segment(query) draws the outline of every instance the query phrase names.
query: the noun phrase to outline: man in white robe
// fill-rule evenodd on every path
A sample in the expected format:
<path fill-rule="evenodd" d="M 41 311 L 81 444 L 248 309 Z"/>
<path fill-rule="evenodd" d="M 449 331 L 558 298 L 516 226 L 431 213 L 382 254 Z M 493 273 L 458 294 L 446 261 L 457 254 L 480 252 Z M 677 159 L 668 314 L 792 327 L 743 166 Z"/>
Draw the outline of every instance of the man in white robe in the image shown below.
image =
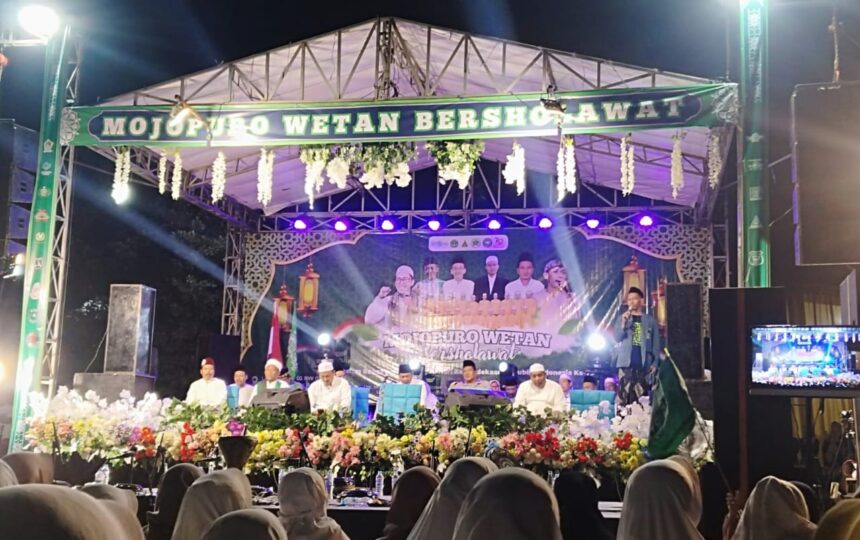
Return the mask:
<path fill-rule="evenodd" d="M 227 386 L 224 381 L 215 377 L 215 360 L 211 357 L 207 357 L 201 360 L 200 367 L 200 372 L 201 378 L 193 382 L 189 387 L 185 401 L 188 403 L 195 403 L 208 406 L 219 406 L 227 402 Z"/>
<path fill-rule="evenodd" d="M 233 370 L 233 377 L 234 383 L 227 387 L 228 391 L 227 404 L 232 409 L 239 407 L 249 406 L 252 396 L 254 387 L 247 383 L 247 372 L 244 366 L 240 365 Z"/>
<path fill-rule="evenodd" d="M 308 389 L 308 394 L 311 411 L 328 411 L 349 412 L 351 408 L 351 389 L 349 383 L 343 378 L 335 376 L 333 363 L 324 359 L 318 366 L 319 379 L 313 382 Z"/>
<path fill-rule="evenodd" d="M 283 366 L 282 362 L 274 358 L 269 358 L 264 367 L 264 380 L 259 382 L 254 386 L 252 398 L 256 397 L 264 394 L 264 390 L 273 390 L 290 388 L 291 384 L 279 378 Z"/>
<path fill-rule="evenodd" d="M 550 409 L 552 413 L 563 412 L 569 409 L 565 406 L 563 388 L 556 382 L 547 379 L 545 367 L 541 364 L 535 363 L 530 366 L 529 370 L 530 380 L 519 385 L 514 402 L 514 407 L 523 406 L 533 414 L 539 416 L 547 415 L 546 409 Z"/>

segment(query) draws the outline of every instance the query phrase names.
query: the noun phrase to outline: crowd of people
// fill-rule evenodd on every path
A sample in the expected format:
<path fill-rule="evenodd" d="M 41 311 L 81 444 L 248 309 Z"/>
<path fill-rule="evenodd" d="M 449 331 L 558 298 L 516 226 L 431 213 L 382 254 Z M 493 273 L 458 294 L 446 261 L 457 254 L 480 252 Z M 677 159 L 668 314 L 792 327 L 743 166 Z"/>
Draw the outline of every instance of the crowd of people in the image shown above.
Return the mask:
<path fill-rule="evenodd" d="M 629 479 L 616 534 L 598 508 L 598 486 L 592 477 L 576 471 L 565 471 L 551 483 L 521 467 L 500 469 L 487 458 L 469 457 L 455 461 L 441 477 L 423 465 L 406 470 L 395 485 L 381 540 L 475 540 L 487 538 L 511 540 L 704 540 L 701 529 L 711 508 L 704 504 L 699 475 L 689 460 L 678 456 L 650 462 L 636 470 Z M 148 512 L 145 526 L 138 521 L 138 501 L 133 492 L 104 484 L 89 484 L 79 488 L 53 484 L 53 462 L 48 455 L 17 453 L 0 459 L 0 538 L 102 540 L 208 540 L 235 539 L 350 540 L 339 524 L 327 515 L 329 496 L 322 476 L 314 469 L 300 468 L 283 475 L 278 485 L 278 508 L 254 508 L 251 485 L 245 473 L 234 468 L 206 473 L 192 464 L 177 464 L 167 470 L 160 480 L 155 511 Z M 821 516 L 814 499 L 799 486 L 770 476 L 760 479 L 740 511 L 731 506 L 722 527 L 722 540 L 854 540 L 860 537 L 860 498 L 842 501 Z"/>

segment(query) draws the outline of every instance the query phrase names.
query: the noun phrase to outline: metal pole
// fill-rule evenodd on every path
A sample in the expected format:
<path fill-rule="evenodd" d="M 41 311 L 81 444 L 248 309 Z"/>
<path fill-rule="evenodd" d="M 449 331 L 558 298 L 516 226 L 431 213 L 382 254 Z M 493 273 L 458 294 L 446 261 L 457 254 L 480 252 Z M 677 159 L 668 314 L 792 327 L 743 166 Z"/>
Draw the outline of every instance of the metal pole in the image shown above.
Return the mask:
<path fill-rule="evenodd" d="M 41 391 L 42 363 L 45 353 L 48 330 L 48 314 L 51 300 L 50 293 L 53 288 L 52 261 L 57 212 L 57 204 L 61 170 L 60 117 L 64 103 L 67 75 L 64 62 L 70 30 L 68 26 L 48 41 L 46 52 L 37 172 L 30 219 L 25 264 L 24 294 L 21 323 L 21 331 L 12 416 L 12 430 L 10 434 L 10 451 L 19 448 L 23 445 L 23 430 L 27 409 L 27 397 L 30 391 Z"/>
<path fill-rule="evenodd" d="M 766 173 L 767 151 L 767 121 L 768 91 L 767 78 L 768 56 L 767 48 L 768 30 L 767 19 L 768 9 L 767 0 L 740 0 L 740 93 L 743 117 L 739 138 L 741 166 L 739 170 L 739 222 L 740 256 L 738 261 L 740 282 L 747 287 L 770 287 L 769 198 L 769 185 Z"/>

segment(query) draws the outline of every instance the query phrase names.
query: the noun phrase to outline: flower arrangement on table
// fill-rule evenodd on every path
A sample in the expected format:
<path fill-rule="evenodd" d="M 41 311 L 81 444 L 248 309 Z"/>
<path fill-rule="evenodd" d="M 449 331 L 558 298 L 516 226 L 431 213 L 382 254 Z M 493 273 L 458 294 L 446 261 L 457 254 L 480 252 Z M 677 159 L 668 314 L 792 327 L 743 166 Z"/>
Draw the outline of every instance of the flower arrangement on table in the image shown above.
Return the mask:
<path fill-rule="evenodd" d="M 35 395 L 31 400 L 26 433 L 27 448 L 41 452 L 78 453 L 86 459 L 92 456 L 110 458 L 131 453 L 138 460 L 152 459 L 162 447 L 167 458 L 175 462 L 197 462 L 216 456 L 220 437 L 248 435 L 256 440 L 246 467 L 249 472 L 273 472 L 305 459 L 315 468 L 368 479 L 378 471 L 392 471 L 419 464 L 434 466 L 439 472 L 465 455 L 503 457 L 505 462 L 543 472 L 572 468 L 596 475 L 607 474 L 623 479 L 646 462 L 647 437 L 651 415 L 647 399 L 621 416 L 609 417 L 598 409 L 539 417 L 507 404 L 472 412 L 450 408 L 436 415 L 426 409 L 397 419 L 381 417 L 362 427 L 351 418 L 332 413 L 306 413 L 290 414 L 253 407 L 237 410 L 190 405 L 174 400 L 159 400 L 152 394 L 138 401 L 126 394 L 112 404 L 90 392 L 84 395 L 62 388 L 51 401 Z"/>

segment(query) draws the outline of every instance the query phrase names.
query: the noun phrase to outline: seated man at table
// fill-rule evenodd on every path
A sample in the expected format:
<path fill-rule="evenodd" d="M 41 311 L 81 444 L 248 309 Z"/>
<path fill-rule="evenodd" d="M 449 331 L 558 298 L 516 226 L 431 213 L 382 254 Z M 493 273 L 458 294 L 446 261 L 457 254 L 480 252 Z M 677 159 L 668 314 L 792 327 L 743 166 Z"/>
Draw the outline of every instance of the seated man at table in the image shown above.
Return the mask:
<path fill-rule="evenodd" d="M 283 366 L 282 362 L 274 358 L 271 358 L 266 361 L 264 368 L 264 380 L 257 383 L 254 387 L 252 398 L 263 394 L 265 390 L 276 390 L 289 388 L 291 385 L 279 378 Z"/>
<path fill-rule="evenodd" d="M 427 383 L 419 378 L 415 377 L 409 365 L 407 364 L 400 364 L 398 370 L 398 375 L 400 384 L 409 384 L 421 386 L 421 395 L 419 403 L 421 407 L 430 408 L 434 408 L 438 402 L 438 398 L 432 393 Z"/>
<path fill-rule="evenodd" d="M 583 380 L 582 390 L 590 391 L 594 391 L 598 390 L 597 385 L 597 380 L 594 376 L 586 375 Z"/>
<path fill-rule="evenodd" d="M 604 390 L 613 392 L 617 392 L 617 384 L 615 378 L 610 376 L 605 378 L 604 383 Z"/>
<path fill-rule="evenodd" d="M 319 379 L 313 382 L 308 388 L 308 394 L 311 411 L 328 411 L 349 412 L 351 408 L 351 391 L 350 386 L 344 378 L 336 377 L 332 362 L 325 360 L 318 365 Z"/>
<path fill-rule="evenodd" d="M 552 413 L 563 412 L 569 409 L 564 404 L 564 394 L 559 383 L 547 379 L 545 369 L 542 364 L 536 363 L 530 366 L 529 370 L 530 380 L 519 385 L 514 402 L 514 407 L 524 406 L 530 413 L 539 416 L 545 416 L 548 408 Z"/>
<path fill-rule="evenodd" d="M 559 377 L 559 383 L 562 389 L 566 406 L 566 410 L 570 410 L 570 391 L 571 393 L 573 379 L 572 378 L 572 374 L 568 372 L 563 372 Z"/>
<path fill-rule="evenodd" d="M 462 381 L 454 381 L 449 387 L 449 391 L 456 388 L 489 388 L 490 383 L 487 381 L 480 380 L 477 375 L 477 371 L 475 362 L 471 360 L 464 360 L 462 366 Z"/>
<path fill-rule="evenodd" d="M 249 405 L 253 394 L 254 387 L 247 383 L 247 373 L 246 369 L 243 365 L 239 365 L 233 371 L 233 375 L 234 383 L 227 387 L 228 392 L 227 399 L 228 407 L 232 409 Z"/>
<path fill-rule="evenodd" d="M 227 402 L 227 384 L 222 380 L 215 377 L 215 360 L 211 357 L 207 357 L 201 360 L 200 367 L 200 372 L 201 378 L 193 382 L 189 387 L 185 401 L 188 403 L 196 403 L 207 406 L 219 406 Z"/>

